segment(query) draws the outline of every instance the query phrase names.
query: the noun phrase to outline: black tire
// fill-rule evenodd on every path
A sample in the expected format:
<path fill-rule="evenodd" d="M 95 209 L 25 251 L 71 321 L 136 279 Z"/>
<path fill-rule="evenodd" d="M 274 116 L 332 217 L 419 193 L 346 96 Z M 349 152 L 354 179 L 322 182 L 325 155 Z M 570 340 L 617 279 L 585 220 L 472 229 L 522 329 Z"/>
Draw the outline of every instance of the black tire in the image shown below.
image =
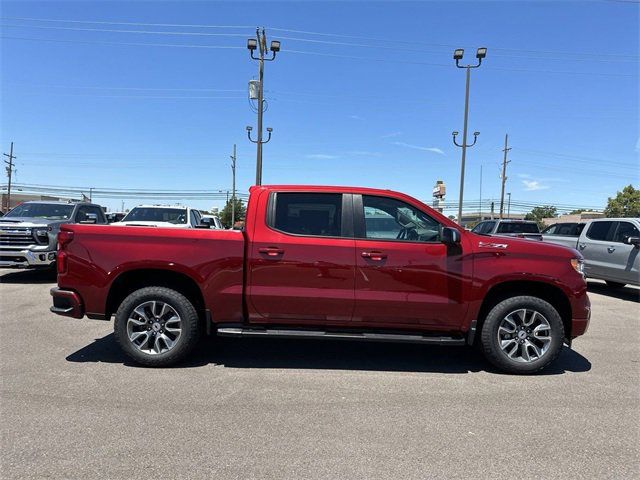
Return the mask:
<path fill-rule="evenodd" d="M 114 328 L 115 337 L 119 345 L 126 354 L 141 365 L 152 367 L 166 367 L 174 365 L 188 356 L 196 345 L 201 335 L 199 318 L 196 310 L 193 305 L 185 296 L 178 292 L 164 287 L 146 287 L 135 291 L 125 298 L 119 307 L 115 315 Z M 153 300 L 164 302 L 173 308 L 180 317 L 180 334 L 174 346 L 168 351 L 151 355 L 137 348 L 129 339 L 127 331 L 127 322 L 134 309 L 142 303 Z"/>
<path fill-rule="evenodd" d="M 537 297 L 527 296 L 517 296 L 504 300 L 493 307 L 487 316 L 482 326 L 481 339 L 482 350 L 487 360 L 504 372 L 519 374 L 531 374 L 541 370 L 556 360 L 562 349 L 564 341 L 564 325 L 558 312 L 551 304 Z M 512 312 L 520 309 L 527 309 L 534 310 L 542 314 L 549 322 L 551 341 L 549 347 L 540 358 L 525 363 L 516 361 L 508 356 L 500 347 L 498 343 L 498 330 L 503 319 Z"/>
<path fill-rule="evenodd" d="M 624 283 L 610 281 L 606 281 L 607 286 L 614 289 L 620 289 L 626 286 L 626 284 Z"/>

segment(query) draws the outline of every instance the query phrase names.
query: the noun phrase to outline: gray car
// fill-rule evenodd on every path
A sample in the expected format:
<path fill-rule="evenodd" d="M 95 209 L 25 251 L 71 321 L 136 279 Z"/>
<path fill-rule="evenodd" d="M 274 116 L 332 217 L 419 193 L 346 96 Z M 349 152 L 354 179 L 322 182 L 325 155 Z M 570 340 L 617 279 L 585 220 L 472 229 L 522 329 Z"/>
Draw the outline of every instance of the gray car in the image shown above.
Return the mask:
<path fill-rule="evenodd" d="M 559 230 L 544 230 L 543 235 L 543 241 L 554 243 L 575 248 L 584 255 L 584 269 L 586 277 L 605 280 L 612 287 L 621 287 L 627 284 L 640 285 L 640 218 L 607 218 L 591 220 L 582 227 L 578 236 L 574 232 Z"/>
<path fill-rule="evenodd" d="M 75 203 L 44 201 L 30 201 L 21 204 L 0 218 L 0 267 L 12 268 L 21 267 L 48 267 L 56 261 L 57 235 L 62 224 L 76 223 L 93 224 L 107 224 L 106 216 L 99 205 L 81 202 Z"/>

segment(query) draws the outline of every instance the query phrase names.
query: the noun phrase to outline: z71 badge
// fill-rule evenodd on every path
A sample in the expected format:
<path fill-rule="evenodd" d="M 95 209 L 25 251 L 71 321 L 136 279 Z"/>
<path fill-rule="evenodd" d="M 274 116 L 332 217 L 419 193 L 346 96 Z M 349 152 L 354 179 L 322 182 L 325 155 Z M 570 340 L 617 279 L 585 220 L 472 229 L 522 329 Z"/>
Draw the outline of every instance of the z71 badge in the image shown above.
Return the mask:
<path fill-rule="evenodd" d="M 507 244 L 488 242 L 479 242 L 478 246 L 482 248 L 495 248 L 506 249 L 508 245 Z"/>

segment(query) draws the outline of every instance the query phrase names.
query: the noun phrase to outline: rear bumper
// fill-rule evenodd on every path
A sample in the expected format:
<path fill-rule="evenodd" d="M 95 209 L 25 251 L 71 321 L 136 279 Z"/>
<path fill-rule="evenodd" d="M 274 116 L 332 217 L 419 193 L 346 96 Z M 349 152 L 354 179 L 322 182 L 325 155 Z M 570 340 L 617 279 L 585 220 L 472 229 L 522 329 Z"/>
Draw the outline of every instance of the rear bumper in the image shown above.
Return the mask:
<path fill-rule="evenodd" d="M 84 308 L 81 297 L 75 292 L 70 290 L 66 290 L 55 287 L 49 291 L 53 298 L 53 305 L 50 309 L 50 311 L 59 315 L 72 317 L 73 318 L 82 318 L 84 315 Z"/>
<path fill-rule="evenodd" d="M 57 251 L 33 251 L 28 249 L 18 250 L 10 250 L 4 249 L 0 251 L 0 267 L 14 268 L 25 267 L 31 267 L 48 266 L 55 262 Z"/>

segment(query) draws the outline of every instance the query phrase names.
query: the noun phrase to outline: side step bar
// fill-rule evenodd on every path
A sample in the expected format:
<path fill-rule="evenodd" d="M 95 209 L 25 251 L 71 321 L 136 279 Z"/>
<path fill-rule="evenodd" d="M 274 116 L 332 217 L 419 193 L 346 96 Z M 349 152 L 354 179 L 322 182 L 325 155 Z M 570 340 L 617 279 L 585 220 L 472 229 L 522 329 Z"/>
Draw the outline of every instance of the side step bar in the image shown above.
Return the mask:
<path fill-rule="evenodd" d="M 385 342 L 418 343 L 437 345 L 466 345 L 466 339 L 447 336 L 427 336 L 416 334 L 367 333 L 345 332 L 333 332 L 287 329 L 251 329 L 235 327 L 222 327 L 217 329 L 217 335 L 221 336 L 238 337 L 266 337 L 289 338 L 305 338 L 339 340 L 355 340 Z"/>

